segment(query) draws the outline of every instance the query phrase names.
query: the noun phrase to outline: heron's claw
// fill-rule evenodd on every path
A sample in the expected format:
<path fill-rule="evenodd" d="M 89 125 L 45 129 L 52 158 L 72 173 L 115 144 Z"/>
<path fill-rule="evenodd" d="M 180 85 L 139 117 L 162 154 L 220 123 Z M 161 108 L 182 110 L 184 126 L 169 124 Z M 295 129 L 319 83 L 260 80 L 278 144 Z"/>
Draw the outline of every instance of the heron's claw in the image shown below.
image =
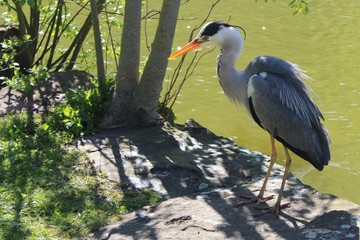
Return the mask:
<path fill-rule="evenodd" d="M 254 214 L 253 217 L 257 217 L 262 215 L 270 213 L 274 213 L 275 212 L 277 216 L 279 216 L 280 210 L 283 209 L 290 207 L 290 203 L 286 203 L 286 204 L 275 205 L 271 207 L 262 207 L 264 208 L 258 207 L 254 207 L 258 210 L 262 210 L 262 212 L 257 214 Z"/>
<path fill-rule="evenodd" d="M 258 197 L 257 203 L 256 204 L 254 208 L 257 209 L 257 208 L 260 204 L 270 200 L 273 199 L 274 199 L 275 195 L 269 195 L 271 196 L 263 197 Z"/>
<path fill-rule="evenodd" d="M 240 196 L 240 198 L 244 198 L 248 200 L 242 201 L 240 202 L 235 205 L 235 207 L 238 207 L 253 203 L 256 203 L 254 208 L 255 208 L 262 203 L 272 199 L 274 198 L 274 195 L 271 195 L 267 197 L 261 197 L 257 196 L 253 197 L 245 196 Z"/>

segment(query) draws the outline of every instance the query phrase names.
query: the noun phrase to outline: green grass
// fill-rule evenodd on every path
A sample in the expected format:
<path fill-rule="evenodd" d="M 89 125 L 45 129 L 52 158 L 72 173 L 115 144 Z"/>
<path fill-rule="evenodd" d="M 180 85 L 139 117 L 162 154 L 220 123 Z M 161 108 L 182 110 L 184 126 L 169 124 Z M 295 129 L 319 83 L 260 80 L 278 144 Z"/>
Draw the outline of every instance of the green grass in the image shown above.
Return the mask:
<path fill-rule="evenodd" d="M 119 184 L 111 182 L 104 176 L 96 172 L 90 159 L 83 153 L 78 152 L 69 144 L 73 141 L 66 133 L 52 130 L 50 126 L 37 119 L 34 133 L 27 133 L 26 120 L 23 116 L 13 116 L 0 119 L 0 239 L 84 239 L 89 232 L 95 230 L 109 222 L 121 218 L 121 215 L 134 209 L 146 205 L 157 204 L 161 199 L 159 195 L 150 190 L 122 189 Z"/>

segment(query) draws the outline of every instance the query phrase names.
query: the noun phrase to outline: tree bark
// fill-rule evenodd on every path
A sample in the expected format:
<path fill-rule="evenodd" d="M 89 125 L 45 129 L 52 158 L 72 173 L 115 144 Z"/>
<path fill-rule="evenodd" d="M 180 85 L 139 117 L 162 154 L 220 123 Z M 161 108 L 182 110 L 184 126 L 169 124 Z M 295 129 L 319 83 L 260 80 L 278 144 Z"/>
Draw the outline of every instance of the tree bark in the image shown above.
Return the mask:
<path fill-rule="evenodd" d="M 105 90 L 105 73 L 104 60 L 102 47 L 101 38 L 101 34 L 97 9 L 96 0 L 90 0 L 91 6 L 92 23 L 93 27 L 94 37 L 95 46 L 97 71 L 97 75 L 100 92 L 103 97 L 106 95 Z"/>
<path fill-rule="evenodd" d="M 139 105 L 141 109 L 148 114 L 149 120 L 153 119 L 155 123 L 158 118 L 157 109 L 158 104 L 167 67 L 168 61 L 167 59 L 170 54 L 175 32 L 179 9 L 180 4 L 180 0 L 164 0 L 163 3 L 160 15 L 159 23 L 157 29 L 154 41 L 152 45 L 150 55 L 143 72 L 139 86 Z"/>
<path fill-rule="evenodd" d="M 141 16 L 141 0 L 126 0 L 125 6 L 124 21 L 121 42 L 121 48 L 118 69 L 116 79 L 116 93 L 120 94 L 124 92 L 132 91 L 137 86 L 139 78 L 140 45 L 140 38 Z"/>
<path fill-rule="evenodd" d="M 161 120 L 157 113 L 157 107 L 168 62 L 166 58 L 170 55 L 180 4 L 180 0 L 164 0 L 161 11 L 159 22 L 149 58 L 144 69 L 141 80 L 139 83 L 140 37 L 141 1 L 137 0 L 126 1 L 124 22 L 120 56 L 115 93 L 107 113 L 99 126 L 101 128 L 111 128 L 123 126 L 146 126 L 158 124 Z"/>
<path fill-rule="evenodd" d="M 136 122 L 136 113 L 138 109 L 136 103 L 134 96 L 135 91 L 138 85 L 139 78 L 140 46 L 141 9 L 142 0 L 126 0 L 125 4 L 124 21 L 121 42 L 121 47 L 119 60 L 119 64 L 117 72 L 115 91 L 114 95 L 107 112 L 99 125 L 99 128 L 110 128 L 133 125 L 138 125 Z"/>
<path fill-rule="evenodd" d="M 20 34 L 20 38 L 24 40 L 24 36 L 28 33 L 28 27 L 29 25 L 22 10 L 21 2 L 17 0 L 13 0 L 14 4 L 15 4 L 15 8 L 17 15 L 19 24 L 18 27 Z M 21 46 L 22 57 L 23 55 L 24 57 L 21 63 L 21 68 L 22 72 L 23 72 L 32 66 L 33 62 L 33 55 L 31 52 L 31 48 L 30 43 L 26 43 Z"/>

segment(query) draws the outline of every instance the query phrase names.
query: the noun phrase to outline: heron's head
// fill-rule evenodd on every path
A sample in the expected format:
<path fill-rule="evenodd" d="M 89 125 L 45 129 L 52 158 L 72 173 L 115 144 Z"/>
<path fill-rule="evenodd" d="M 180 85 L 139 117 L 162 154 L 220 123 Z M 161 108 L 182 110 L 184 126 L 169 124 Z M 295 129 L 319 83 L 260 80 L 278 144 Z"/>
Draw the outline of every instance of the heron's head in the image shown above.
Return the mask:
<path fill-rule="evenodd" d="M 202 48 L 217 46 L 221 47 L 223 49 L 228 47 L 233 48 L 234 45 L 240 45 L 236 48 L 242 48 L 243 42 L 242 37 L 240 33 L 236 27 L 225 23 L 214 21 L 216 22 L 210 22 L 204 25 L 200 31 L 197 37 L 190 42 L 186 45 L 171 55 L 168 59 L 169 60 L 173 59 L 191 51 L 196 51 Z"/>

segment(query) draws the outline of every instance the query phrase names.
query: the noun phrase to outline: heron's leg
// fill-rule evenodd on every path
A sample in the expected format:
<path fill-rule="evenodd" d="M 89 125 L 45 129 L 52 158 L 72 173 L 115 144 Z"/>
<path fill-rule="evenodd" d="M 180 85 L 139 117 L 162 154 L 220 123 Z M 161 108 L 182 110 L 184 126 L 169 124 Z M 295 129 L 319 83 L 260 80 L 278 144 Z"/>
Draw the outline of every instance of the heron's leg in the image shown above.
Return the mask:
<path fill-rule="evenodd" d="M 260 192 L 257 196 L 253 197 L 241 196 L 243 198 L 249 199 L 246 201 L 244 201 L 236 205 L 239 206 L 245 205 L 247 204 L 256 202 L 256 206 L 257 206 L 263 202 L 265 202 L 274 198 L 274 195 L 272 195 L 265 197 L 264 196 L 265 191 L 267 182 L 268 182 L 269 177 L 274 164 L 277 160 L 277 152 L 275 144 L 275 140 L 270 134 L 270 139 L 271 143 L 272 151 L 270 163 L 266 174 L 264 180 L 263 184 L 261 188 Z"/>
<path fill-rule="evenodd" d="M 286 157 L 285 171 L 283 177 L 280 189 L 276 203 L 273 208 L 273 210 L 275 210 L 277 215 L 279 215 L 279 213 L 280 209 L 284 208 L 289 207 L 289 204 L 287 204 L 281 205 L 282 195 L 283 197 L 284 188 L 288 175 L 292 160 L 289 153 L 287 148 L 283 145 Z"/>
<path fill-rule="evenodd" d="M 262 199 L 265 192 L 266 186 L 270 175 L 272 170 L 273 166 L 277 160 L 277 152 L 275 144 L 275 139 L 270 134 L 271 145 L 272 149 L 271 160 L 266 174 L 264 180 L 262 187 L 258 196 L 258 205 L 261 201 L 261 199 Z"/>
<path fill-rule="evenodd" d="M 290 204 L 281 204 L 282 196 L 283 196 L 284 188 L 288 175 L 291 164 L 291 158 L 287 148 L 283 145 L 286 157 L 286 160 L 285 169 L 281 185 L 278 196 L 277 200 L 274 206 L 272 207 L 259 208 L 257 209 L 265 210 L 267 211 L 254 215 L 256 217 L 267 213 L 276 212 L 277 216 L 279 216 L 279 214 L 280 210 L 285 208 L 290 207 Z"/>

